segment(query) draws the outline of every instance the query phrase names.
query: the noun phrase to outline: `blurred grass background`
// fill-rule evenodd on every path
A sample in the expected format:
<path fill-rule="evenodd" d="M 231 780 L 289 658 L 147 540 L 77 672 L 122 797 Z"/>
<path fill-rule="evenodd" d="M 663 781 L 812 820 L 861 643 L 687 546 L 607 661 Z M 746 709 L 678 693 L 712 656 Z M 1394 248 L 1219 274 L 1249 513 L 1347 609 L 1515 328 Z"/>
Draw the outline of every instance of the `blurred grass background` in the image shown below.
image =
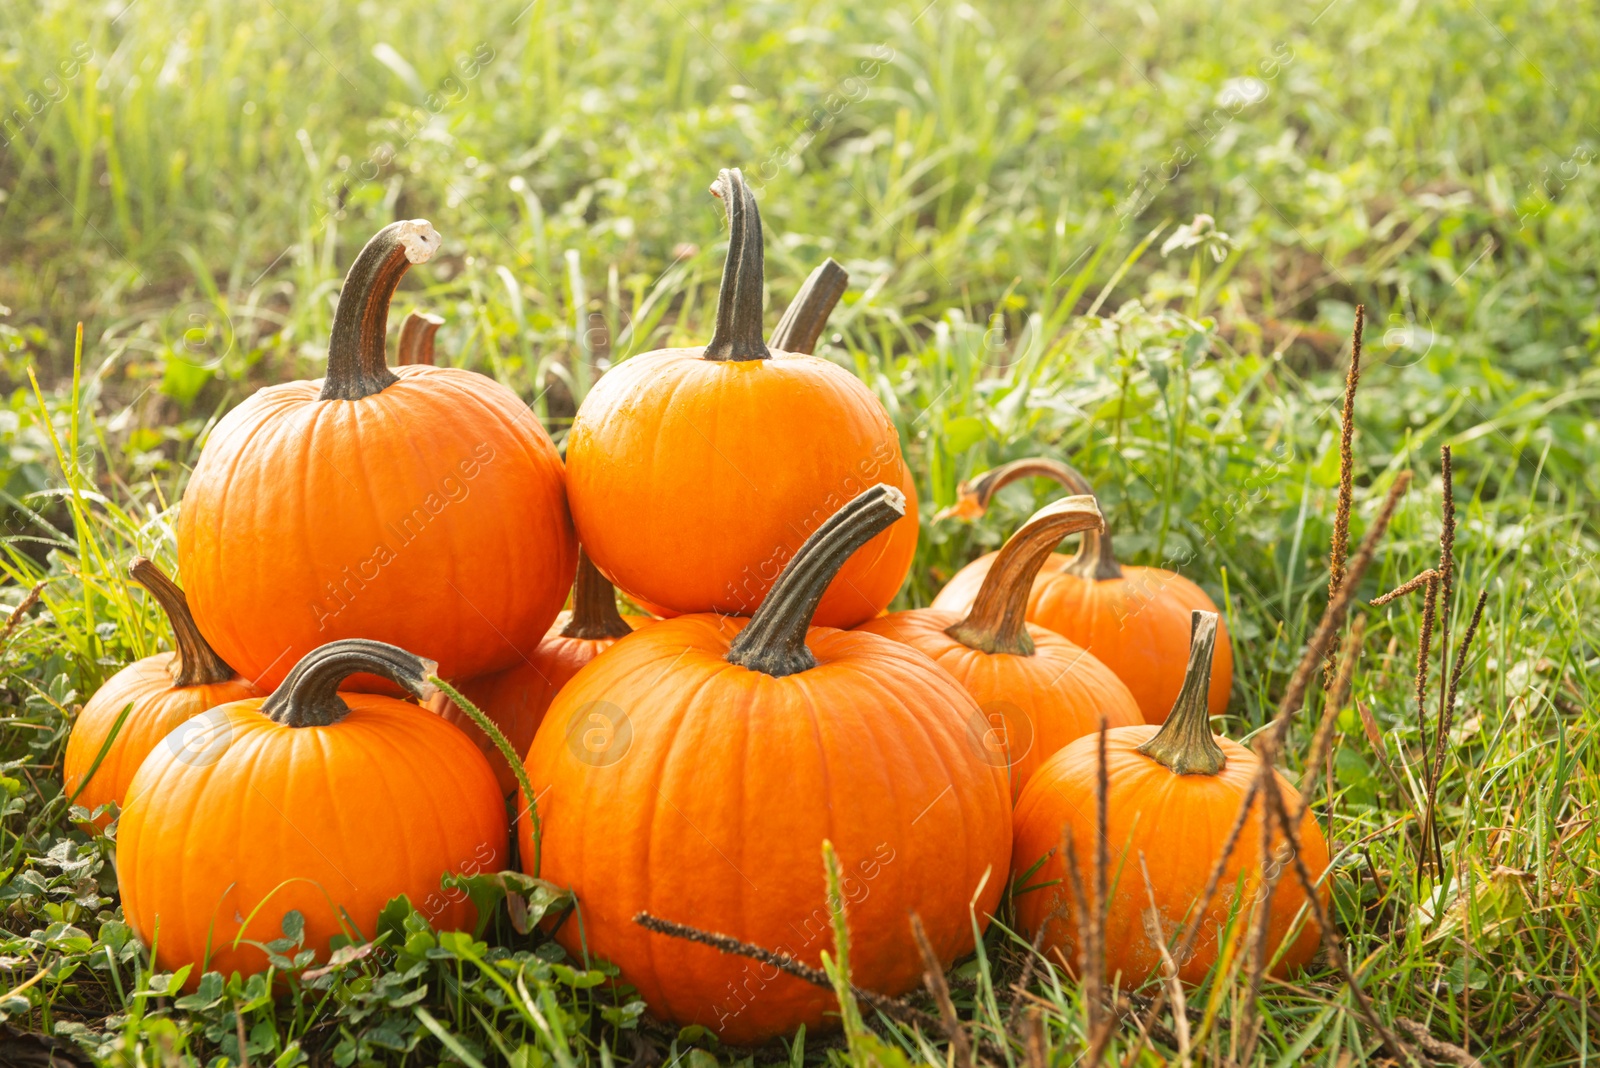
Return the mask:
<path fill-rule="evenodd" d="M 1369 594 L 1429 567 L 1438 550 L 1437 450 L 1454 446 L 1461 522 L 1457 619 L 1485 587 L 1490 605 L 1466 678 L 1443 794 L 1449 880 L 1423 876 L 1406 826 L 1421 804 L 1414 767 L 1422 737 L 1410 691 L 1420 612 L 1408 601 L 1369 614 L 1368 656 L 1340 728 L 1325 816 L 1336 847 L 1340 916 L 1379 1006 L 1502 1064 L 1584 1063 L 1594 1045 L 1600 894 L 1595 893 L 1597 509 L 1600 461 L 1596 227 L 1600 17 L 1556 2 L 1041 3 L 491 3 L 116 0 L 0 6 L 0 483 L 8 606 L 44 580 L 43 603 L 4 648 L 4 886 L 14 985 L 47 959 L 58 972 L 0 1010 L 36 1029 L 64 1018 L 100 1056 L 160 1047 L 100 958 L 118 923 L 106 842 L 68 829 L 58 755 L 74 707 L 115 667 L 165 638 L 116 567 L 133 550 L 170 558 L 171 510 L 209 425 L 260 384 L 318 375 L 341 275 L 365 238 L 393 217 L 428 217 L 446 236 L 442 255 L 407 276 L 392 322 L 412 306 L 442 313 L 441 358 L 496 376 L 527 398 L 557 438 L 593 380 L 627 354 L 706 338 L 724 249 L 722 208 L 705 190 L 720 166 L 743 166 L 766 222 L 770 323 L 817 260 L 837 257 L 853 279 L 820 353 L 861 373 L 895 416 L 922 485 L 925 535 L 902 604 L 924 603 L 957 566 L 1000 540 L 1049 490 L 1018 486 L 974 527 L 927 522 L 968 474 L 1034 451 L 1068 456 L 1096 480 L 1125 557 L 1189 573 L 1228 611 L 1241 665 L 1225 732 L 1241 738 L 1266 720 L 1325 598 L 1342 380 L 1356 304 L 1367 307 L 1367 369 L 1358 406 L 1358 531 L 1399 470 L 1418 474 Z M 1264 1063 L 1382 1056 L 1334 981 L 1272 987 Z M 250 1004 L 254 1056 L 308 1056 L 329 1020 L 245 997 L 171 1014 L 171 1048 L 238 1058 L 228 1006 Z M 1050 989 L 1052 1041 L 1070 1049 L 1080 1021 L 1070 985 Z M 604 1036 L 558 1042 L 517 1021 L 540 1058 L 596 1057 Z M 398 1045 L 461 1059 L 402 1005 Z M 965 997 L 981 1022 L 1004 984 L 969 963 Z M 456 1005 L 447 1021 L 480 1056 L 496 1057 L 487 1029 Z M 1223 975 L 1201 1000 L 1213 1020 L 1237 1011 L 1237 988 Z M 337 1015 L 359 1060 L 371 1027 Z M 1022 951 L 992 935 L 997 974 Z M 123 935 L 116 968 L 137 967 Z"/>

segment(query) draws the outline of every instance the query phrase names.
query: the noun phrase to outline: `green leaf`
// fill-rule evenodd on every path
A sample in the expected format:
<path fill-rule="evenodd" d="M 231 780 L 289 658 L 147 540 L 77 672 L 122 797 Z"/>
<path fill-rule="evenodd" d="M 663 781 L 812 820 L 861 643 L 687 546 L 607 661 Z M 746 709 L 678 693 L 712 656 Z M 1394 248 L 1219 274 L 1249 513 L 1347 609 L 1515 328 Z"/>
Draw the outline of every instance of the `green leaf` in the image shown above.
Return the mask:
<path fill-rule="evenodd" d="M 696 1024 L 683 1027 L 677 1033 L 676 1041 L 681 1045 L 691 1045 L 697 1042 L 705 1042 L 714 1046 L 718 1044 L 718 1039 L 714 1032 L 701 1025 Z"/>
<path fill-rule="evenodd" d="M 64 954 L 83 954 L 92 951 L 94 941 L 87 933 L 72 925 L 60 923 L 50 925 L 43 940 L 45 945 Z"/>
<path fill-rule="evenodd" d="M 388 1005 L 392 1008 L 403 1008 L 415 1005 L 427 997 L 428 985 L 422 985 L 406 993 L 388 999 Z"/>
<path fill-rule="evenodd" d="M 517 871 L 502 871 L 490 873 L 464 874 L 447 873 L 441 879 L 441 885 L 447 890 L 458 889 L 466 893 L 477 911 L 477 920 L 473 936 L 481 938 L 502 901 L 506 902 L 513 928 L 520 934 L 527 934 L 549 913 L 569 906 L 575 900 L 570 893 L 542 879 Z"/>
<path fill-rule="evenodd" d="M 1375 780 L 1371 766 L 1360 753 L 1349 747 L 1341 747 L 1336 753 L 1334 758 L 1336 777 L 1339 784 L 1348 788 L 1346 796 L 1352 803 L 1369 805 L 1375 802 L 1379 785 Z"/>
<path fill-rule="evenodd" d="M 156 972 L 151 975 L 146 989 L 138 992 L 134 997 L 169 996 L 181 990 L 194 965 L 184 965 L 172 973 Z"/>
<path fill-rule="evenodd" d="M 99 940 L 111 949 L 114 955 L 120 954 L 124 947 L 128 943 L 132 936 L 131 928 L 125 923 L 115 920 L 109 920 L 101 924 L 99 931 Z"/>
<path fill-rule="evenodd" d="M 619 1029 L 631 1029 L 636 1027 L 646 1008 L 646 1004 L 641 1000 L 636 1000 L 621 1006 L 606 1005 L 601 1007 L 601 1016 L 610 1025 Z"/>
<path fill-rule="evenodd" d="M 966 415 L 947 420 L 943 427 L 945 449 L 951 456 L 958 456 L 987 438 L 987 425 L 981 417 L 973 415 Z"/>
<path fill-rule="evenodd" d="M 554 963 L 550 966 L 552 972 L 558 980 L 567 985 L 579 989 L 589 989 L 603 984 L 610 978 L 602 972 L 596 971 L 584 971 L 575 969 L 563 964 Z"/>
<path fill-rule="evenodd" d="M 509 1061 L 511 1068 L 543 1068 L 553 1062 L 549 1055 L 537 1046 L 532 1044 L 524 1044 L 510 1054 Z"/>
<path fill-rule="evenodd" d="M 209 368 L 169 354 L 164 363 L 163 375 L 160 391 L 177 402 L 181 408 L 187 409 L 205 386 L 214 376 L 214 372 Z"/>
<path fill-rule="evenodd" d="M 1311 476 L 1314 484 L 1325 488 L 1339 485 L 1341 463 L 1338 446 L 1334 445 L 1323 449 L 1322 454 L 1312 468 Z"/>
<path fill-rule="evenodd" d="M 223 977 L 218 972 L 207 972 L 202 977 L 194 993 L 178 998 L 174 1003 L 175 1007 L 183 1011 L 194 1012 L 210 1009 L 217 1005 L 222 999 L 224 991 Z"/>
<path fill-rule="evenodd" d="M 474 940 L 467 932 L 454 931 L 439 932 L 437 938 L 440 948 L 457 957 L 481 959 L 488 953 L 488 943 Z"/>
<path fill-rule="evenodd" d="M 407 895 L 401 894 L 390 900 L 379 913 L 374 940 L 387 933 L 389 945 L 403 945 L 407 935 L 407 921 L 416 912 Z"/>

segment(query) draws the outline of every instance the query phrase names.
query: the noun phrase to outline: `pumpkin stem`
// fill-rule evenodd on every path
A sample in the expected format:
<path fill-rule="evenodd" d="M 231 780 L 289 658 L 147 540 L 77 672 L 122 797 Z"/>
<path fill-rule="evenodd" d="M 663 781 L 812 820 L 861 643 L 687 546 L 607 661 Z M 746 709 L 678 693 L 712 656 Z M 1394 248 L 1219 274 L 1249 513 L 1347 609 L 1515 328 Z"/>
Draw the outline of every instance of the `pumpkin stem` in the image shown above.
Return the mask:
<path fill-rule="evenodd" d="M 444 322 L 441 317 L 427 312 L 413 310 L 403 321 L 397 347 L 397 364 L 402 365 L 422 364 L 435 365 L 434 342 L 435 335 Z"/>
<path fill-rule="evenodd" d="M 786 352 L 812 354 L 829 317 L 848 286 L 849 275 L 831 256 L 813 270 L 784 312 L 771 337 L 771 348 Z"/>
<path fill-rule="evenodd" d="M 1036 646 L 1026 628 L 1026 608 L 1034 579 L 1057 544 L 1069 534 L 1083 532 L 1086 537 L 1103 526 L 1103 519 L 1093 496 L 1081 495 L 1059 499 L 1036 512 L 1004 544 L 985 577 L 968 616 L 946 629 L 945 633 L 970 648 L 985 652 L 1032 656 Z"/>
<path fill-rule="evenodd" d="M 1052 479 L 1074 494 L 1093 495 L 1093 488 L 1086 478 L 1074 468 L 1060 461 L 1045 457 L 1031 457 L 1000 465 L 959 485 L 957 504 L 940 512 L 935 519 L 955 517 L 972 520 L 983 515 L 995 493 L 1004 486 L 1024 477 L 1042 477 Z M 1114 555 L 1110 531 L 1103 526 L 1098 530 L 1084 531 L 1078 552 L 1062 570 L 1080 577 L 1101 581 L 1122 577 L 1122 569 Z"/>
<path fill-rule="evenodd" d="M 815 531 L 786 565 L 746 627 L 733 639 L 726 661 L 778 678 L 815 668 L 816 659 L 804 642 L 813 616 L 825 590 L 851 555 L 867 542 L 905 515 L 906 501 L 902 490 L 880 483 L 852 499 Z"/>
<path fill-rule="evenodd" d="M 437 250 L 442 239 L 427 220 L 396 221 L 383 228 L 366 244 L 347 274 L 340 295 L 330 339 L 327 369 L 319 400 L 355 400 L 376 394 L 399 380 L 386 365 L 385 350 L 388 306 L 400 279 L 411 264 L 426 262 Z"/>
<path fill-rule="evenodd" d="M 632 630 L 617 611 L 615 588 L 598 570 L 580 545 L 572 599 L 573 605 L 569 621 L 561 633 L 563 637 L 594 640 L 627 636 Z"/>
<path fill-rule="evenodd" d="M 770 359 L 770 352 L 763 338 L 764 248 L 761 221 L 754 196 L 745 183 L 740 169 L 722 169 L 710 192 L 725 201 L 729 226 L 729 245 L 721 283 L 715 331 L 703 354 L 704 359 L 722 361 L 746 361 Z"/>
<path fill-rule="evenodd" d="M 144 587 L 162 608 L 168 619 L 173 633 L 176 656 L 170 668 L 174 686 L 179 688 L 218 684 L 233 679 L 237 673 L 212 648 L 201 633 L 188 607 L 184 591 L 150 559 L 141 556 L 135 558 L 129 565 L 130 576 Z"/>
<path fill-rule="evenodd" d="M 1209 725 L 1208 696 L 1219 617 L 1217 613 L 1196 610 L 1192 613 L 1190 655 L 1182 687 L 1171 711 L 1158 733 L 1137 749 L 1178 774 L 1218 774 L 1226 764 L 1225 754 L 1216 742 Z"/>
<path fill-rule="evenodd" d="M 418 657 L 393 645 L 366 639 L 345 639 L 328 643 L 305 655 L 262 705 L 262 712 L 275 722 L 292 727 L 327 726 L 339 722 L 350 710 L 339 694 L 339 687 L 349 676 L 360 673 L 374 674 L 395 683 L 421 701 L 427 701 L 437 690 L 427 679 L 437 671 L 437 662 Z"/>

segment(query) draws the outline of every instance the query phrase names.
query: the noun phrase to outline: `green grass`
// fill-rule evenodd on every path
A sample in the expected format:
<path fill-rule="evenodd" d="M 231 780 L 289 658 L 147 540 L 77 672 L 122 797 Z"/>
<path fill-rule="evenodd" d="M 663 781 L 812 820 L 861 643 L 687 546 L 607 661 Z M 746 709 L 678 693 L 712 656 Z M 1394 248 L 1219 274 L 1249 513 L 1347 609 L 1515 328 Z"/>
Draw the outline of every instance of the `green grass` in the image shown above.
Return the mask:
<path fill-rule="evenodd" d="M 1441 779 L 1444 880 L 1418 870 L 1421 734 L 1412 688 L 1421 612 L 1416 597 L 1371 609 L 1351 707 L 1337 711 L 1333 777 L 1318 806 L 1337 858 L 1332 883 L 1340 927 L 1377 1010 L 1504 1065 L 1593 1063 L 1600 1024 L 1597 776 L 1600 459 L 1596 230 L 1600 22 L 1577 5 L 1466 0 L 1424 4 L 955 3 L 516 3 L 347 5 L 142 0 L 120 5 L 12 5 L 0 10 L 0 442 L 5 605 L 43 581 L 42 598 L 0 648 L 0 1016 L 15 1033 L 49 1034 L 112 1063 L 237 1060 L 242 1032 L 251 1062 L 617 1064 L 649 1049 L 665 1060 L 745 1057 L 654 1024 L 500 911 L 478 939 L 434 933 L 399 909 L 390 918 L 392 957 L 355 962 L 274 1002 L 263 982 L 207 982 L 175 999 L 120 920 L 108 841 L 72 829 L 59 764 L 74 710 L 117 666 L 159 647 L 165 628 L 120 573 L 134 551 L 171 561 L 173 508 L 207 427 L 259 384 L 317 374 L 341 273 L 364 238 L 394 216 L 427 216 L 447 237 L 441 257 L 412 273 L 395 305 L 440 311 L 444 359 L 497 376 L 525 396 L 557 438 L 603 367 L 641 350 L 705 338 L 721 262 L 721 206 L 705 193 L 719 166 L 741 165 L 756 183 L 767 230 L 769 322 L 822 255 L 840 258 L 853 280 L 822 353 L 858 371 L 893 413 L 920 480 L 924 537 L 902 604 L 923 604 L 961 563 L 998 543 L 1051 489 L 1016 486 L 975 526 L 929 522 L 967 474 L 1040 450 L 1069 458 L 1095 480 L 1126 559 L 1179 567 L 1226 606 L 1239 666 L 1224 733 L 1241 739 L 1267 722 L 1326 600 L 1342 376 L 1355 304 L 1367 305 L 1369 351 L 1356 415 L 1357 536 L 1400 470 L 1417 476 L 1363 593 L 1370 598 L 1437 560 L 1439 446 L 1454 448 L 1459 532 L 1454 634 L 1481 590 L 1489 592 Z M 1376 1064 L 1385 1056 L 1334 973 L 1323 963 L 1292 983 L 1267 984 L 1256 1063 Z M 997 927 L 949 981 L 972 1031 L 1001 1043 L 1026 948 Z M 874 1033 L 807 1040 L 757 1059 L 943 1061 L 943 1040 L 864 1014 Z M 1229 972 L 1188 996 L 1201 1061 L 1234 1057 L 1246 979 Z M 1085 1011 L 1076 985 L 1041 962 L 1033 986 L 1057 1064 L 1082 1052 Z M 1299 773 L 1321 705 L 1318 693 L 1291 732 L 1290 773 Z M 1199 248 L 1168 241 L 1200 211 L 1228 236 Z"/>

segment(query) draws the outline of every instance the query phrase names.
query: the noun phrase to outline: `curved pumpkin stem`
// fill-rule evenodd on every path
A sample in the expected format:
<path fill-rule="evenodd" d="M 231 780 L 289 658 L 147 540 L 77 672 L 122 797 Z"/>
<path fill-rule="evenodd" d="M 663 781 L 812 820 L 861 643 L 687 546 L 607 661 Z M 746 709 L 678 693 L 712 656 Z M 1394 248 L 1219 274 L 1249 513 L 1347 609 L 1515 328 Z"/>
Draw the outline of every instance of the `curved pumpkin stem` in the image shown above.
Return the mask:
<path fill-rule="evenodd" d="M 729 246 L 721 283 L 715 331 L 703 354 L 704 359 L 722 361 L 745 361 L 770 359 L 770 352 L 763 338 L 764 249 L 761 220 L 754 196 L 745 183 L 740 169 L 721 170 L 710 191 L 725 201 L 729 226 Z"/>
<path fill-rule="evenodd" d="M 831 256 L 813 270 L 786 309 L 772 335 L 770 343 L 773 349 L 794 353 L 812 354 L 829 317 L 848 286 L 849 274 Z"/>
<path fill-rule="evenodd" d="M 1137 749 L 1178 774 L 1218 774 L 1226 764 L 1225 754 L 1216 742 L 1209 725 L 1208 696 L 1219 618 L 1217 613 L 1197 610 L 1192 612 L 1190 656 L 1182 687 L 1171 712 L 1156 735 Z"/>
<path fill-rule="evenodd" d="M 935 519 L 956 517 L 971 520 L 983 515 L 995 493 L 1004 486 L 1025 477 L 1043 477 L 1052 479 L 1074 494 L 1093 495 L 1093 487 L 1084 476 L 1068 464 L 1046 457 L 1031 457 L 1000 465 L 958 486 L 958 502 L 938 514 Z M 1068 573 L 1098 581 L 1120 578 L 1123 570 L 1114 555 L 1110 531 L 1104 527 L 1097 531 L 1085 531 L 1078 552 L 1063 569 Z"/>
<path fill-rule="evenodd" d="M 397 346 L 397 364 L 402 365 L 435 365 L 434 341 L 435 335 L 445 321 L 439 316 L 424 311 L 411 311 L 403 322 Z"/>
<path fill-rule="evenodd" d="M 327 369 L 319 400 L 357 400 L 380 392 L 398 380 L 386 364 L 385 349 L 388 307 L 400 279 L 411 264 L 426 262 L 437 251 L 442 239 L 427 220 L 396 221 L 383 228 L 365 246 L 350 269 L 342 287 L 330 339 Z"/>
<path fill-rule="evenodd" d="M 746 627 L 734 638 L 726 661 L 779 678 L 815 668 L 817 660 L 805 644 L 806 633 L 825 590 L 849 557 L 868 541 L 905 515 L 906 499 L 901 489 L 878 483 L 846 504 L 813 533 L 786 565 Z"/>
<path fill-rule="evenodd" d="M 584 549 L 580 545 L 576 576 L 573 588 L 573 606 L 569 622 L 560 633 L 564 637 L 591 640 L 622 637 L 630 634 L 632 630 L 617 610 L 615 588 L 597 569 Z"/>
<path fill-rule="evenodd" d="M 292 727 L 327 726 L 334 724 L 348 714 L 349 708 L 339 695 L 339 687 L 349 676 L 360 673 L 374 674 L 395 683 L 421 701 L 427 701 L 437 690 L 427 678 L 437 671 L 437 662 L 418 657 L 393 645 L 365 639 L 345 639 L 328 643 L 305 655 L 261 706 L 262 712 L 275 722 Z"/>
<path fill-rule="evenodd" d="M 1069 534 L 1082 532 L 1087 536 L 1103 527 L 1103 518 L 1093 497 L 1086 494 L 1059 499 L 1036 512 L 1004 544 L 985 577 L 968 616 L 946 629 L 946 634 L 970 648 L 985 652 L 1032 656 L 1036 647 L 1026 628 L 1026 608 L 1034 579 L 1057 544 Z"/>
<path fill-rule="evenodd" d="M 218 684 L 235 678 L 237 674 L 209 644 L 199 630 L 188 607 L 184 591 L 150 559 L 140 556 L 130 562 L 129 575 L 150 593 L 166 614 L 173 633 L 176 656 L 170 670 L 174 686 L 179 688 Z"/>

